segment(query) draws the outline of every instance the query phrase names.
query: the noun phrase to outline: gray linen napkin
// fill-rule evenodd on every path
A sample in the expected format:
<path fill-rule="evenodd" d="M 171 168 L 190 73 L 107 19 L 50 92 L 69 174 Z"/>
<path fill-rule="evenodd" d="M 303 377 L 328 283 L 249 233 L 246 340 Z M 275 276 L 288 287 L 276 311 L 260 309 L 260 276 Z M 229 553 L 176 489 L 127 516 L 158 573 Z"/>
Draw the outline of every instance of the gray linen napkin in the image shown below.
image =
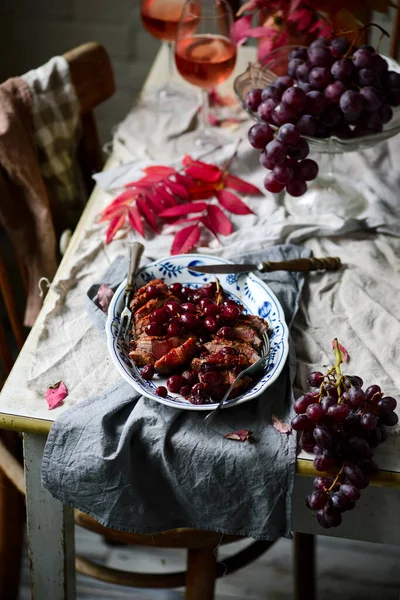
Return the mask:
<path fill-rule="evenodd" d="M 181 527 L 189 527 L 268 540 L 291 536 L 291 497 L 295 474 L 296 440 L 294 435 L 281 434 L 272 426 L 272 414 L 288 423 L 292 413 L 292 384 L 295 373 L 295 356 L 291 343 L 289 358 L 280 377 L 261 397 L 238 407 L 224 410 L 211 425 L 203 424 L 204 413 L 172 409 L 137 394 L 128 383 L 121 381 L 104 394 L 82 401 L 61 415 L 53 424 L 45 448 L 42 466 L 42 485 L 56 498 L 89 514 L 106 527 L 140 533 L 149 533 Z M 278 297 L 284 310 L 287 322 L 290 326 L 297 310 L 304 279 L 301 273 L 277 272 L 263 276 Z M 115 262 L 101 281 L 92 286 L 88 294 L 88 306 L 95 323 L 104 330 L 105 315 L 93 301 L 101 282 L 114 286 L 123 279 L 127 265 L 122 258 Z M 260 252 L 232 258 L 238 262 L 253 262 L 261 260 L 283 260 L 309 256 L 310 250 L 291 245 L 281 245 Z M 251 429 L 254 433 L 255 443 L 238 442 L 224 438 L 224 434 L 241 429 Z"/>

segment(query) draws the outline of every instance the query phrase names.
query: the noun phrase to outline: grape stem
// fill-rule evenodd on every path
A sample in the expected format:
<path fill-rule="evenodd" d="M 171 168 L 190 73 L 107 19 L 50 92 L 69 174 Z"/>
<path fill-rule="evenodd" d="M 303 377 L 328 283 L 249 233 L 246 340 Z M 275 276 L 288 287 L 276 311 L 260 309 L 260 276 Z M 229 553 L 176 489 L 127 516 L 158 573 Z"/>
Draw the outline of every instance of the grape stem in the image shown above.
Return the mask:
<path fill-rule="evenodd" d="M 335 338 L 334 341 L 334 353 L 336 361 L 334 367 L 335 371 L 338 376 L 338 380 L 336 386 L 337 386 L 338 394 L 338 404 L 340 403 L 341 389 L 340 390 L 341 382 L 343 377 L 341 372 L 340 365 L 342 362 L 342 357 L 337 338 Z"/>
<path fill-rule="evenodd" d="M 344 467 L 344 463 L 343 463 L 340 470 L 339 471 L 330 487 L 328 488 L 327 492 L 330 492 L 334 488 L 338 481 L 343 471 Z"/>

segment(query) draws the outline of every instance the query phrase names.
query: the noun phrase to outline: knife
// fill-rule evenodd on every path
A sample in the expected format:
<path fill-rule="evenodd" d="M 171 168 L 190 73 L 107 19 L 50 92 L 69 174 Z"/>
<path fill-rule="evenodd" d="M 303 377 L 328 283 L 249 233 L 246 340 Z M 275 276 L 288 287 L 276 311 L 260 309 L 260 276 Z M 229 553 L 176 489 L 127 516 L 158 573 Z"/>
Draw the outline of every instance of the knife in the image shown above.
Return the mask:
<path fill-rule="evenodd" d="M 262 261 L 257 264 L 226 264 L 212 265 L 188 266 L 188 270 L 203 273 L 212 273 L 221 274 L 240 273 L 256 271 L 263 273 L 281 270 L 303 272 L 323 270 L 338 270 L 341 266 L 341 260 L 337 257 L 329 257 L 319 258 L 314 257 L 310 258 L 301 258 L 279 262 Z"/>

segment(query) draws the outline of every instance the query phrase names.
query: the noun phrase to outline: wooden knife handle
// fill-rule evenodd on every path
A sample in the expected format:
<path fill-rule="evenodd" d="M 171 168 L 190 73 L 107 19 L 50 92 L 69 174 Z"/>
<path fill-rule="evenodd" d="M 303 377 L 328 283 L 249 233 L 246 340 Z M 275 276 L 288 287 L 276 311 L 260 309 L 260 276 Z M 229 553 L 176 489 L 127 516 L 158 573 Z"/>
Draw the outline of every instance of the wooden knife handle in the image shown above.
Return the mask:
<path fill-rule="evenodd" d="M 263 261 L 258 264 L 257 267 L 260 272 L 270 272 L 279 270 L 303 272 L 322 270 L 338 270 L 341 266 L 341 260 L 337 257 L 329 257 L 319 258 L 314 257 L 310 258 L 301 258 L 279 262 L 273 262 Z"/>

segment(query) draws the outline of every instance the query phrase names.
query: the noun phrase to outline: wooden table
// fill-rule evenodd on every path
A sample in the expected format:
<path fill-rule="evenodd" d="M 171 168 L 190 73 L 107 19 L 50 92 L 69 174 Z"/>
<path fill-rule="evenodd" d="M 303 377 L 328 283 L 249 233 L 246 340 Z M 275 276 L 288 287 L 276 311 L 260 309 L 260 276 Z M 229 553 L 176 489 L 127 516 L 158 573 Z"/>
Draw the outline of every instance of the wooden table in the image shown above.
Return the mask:
<path fill-rule="evenodd" d="M 74 542 L 73 509 L 60 503 L 40 486 L 40 468 L 46 437 L 54 419 L 66 406 L 60 408 L 53 412 L 49 412 L 42 396 L 27 388 L 26 381 L 44 312 L 42 311 L 29 336 L 0 395 L 0 428 L 23 432 L 27 502 L 27 520 L 29 551 L 31 567 L 32 599 L 72 600 L 75 596 Z M 293 498 L 293 531 L 314 534 L 323 534 L 400 545 L 400 439 L 393 436 L 375 452 L 382 469 L 363 493 L 355 512 L 348 515 L 339 529 L 324 531 L 318 526 L 314 514 L 306 508 L 304 500 L 311 487 L 309 476 L 315 475 L 310 456 L 302 452 L 297 463 L 297 475 Z M 102 191 L 96 188 L 90 199 L 56 275 L 56 279 L 62 278 L 74 262 L 86 226 L 92 223 L 95 217 L 109 199 Z M 144 87 L 164 83 L 167 71 L 167 55 L 161 50 Z M 249 60 L 254 60 L 254 50 L 243 47 L 235 74 L 242 71 Z M 54 293 L 50 290 L 45 301 L 44 308 L 54 300 Z M 224 85 L 232 85 L 231 80 Z"/>

